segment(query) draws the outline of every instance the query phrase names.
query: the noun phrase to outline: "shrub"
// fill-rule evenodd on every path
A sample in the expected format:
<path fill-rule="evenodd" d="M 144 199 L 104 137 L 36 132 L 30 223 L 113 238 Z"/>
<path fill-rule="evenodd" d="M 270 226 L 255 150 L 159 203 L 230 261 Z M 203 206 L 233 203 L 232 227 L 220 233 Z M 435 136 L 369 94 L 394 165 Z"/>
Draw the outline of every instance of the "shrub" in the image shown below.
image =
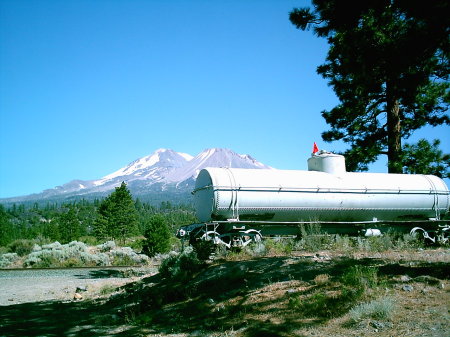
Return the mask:
<path fill-rule="evenodd" d="M 88 252 L 88 248 L 83 242 L 73 241 L 67 244 L 62 245 L 58 242 L 42 246 L 41 249 L 36 249 L 25 259 L 24 264 L 25 267 L 41 268 L 58 267 L 96 266 L 103 266 L 110 265 L 110 261 L 107 255 L 102 253 L 98 254 L 91 254 Z"/>
<path fill-rule="evenodd" d="M 34 252 L 28 255 L 24 262 L 24 267 L 42 268 L 46 268 L 59 266 L 61 261 L 59 252 L 54 251 L 46 249 L 40 251 Z"/>
<path fill-rule="evenodd" d="M 368 290 L 377 286 L 379 281 L 378 280 L 378 269 L 373 267 L 361 266 L 357 265 L 351 267 L 341 276 L 340 281 L 343 285 L 342 292 L 342 297 L 350 303 L 354 302 L 365 296 L 366 296 Z"/>
<path fill-rule="evenodd" d="M 357 322 L 365 318 L 368 318 L 384 320 L 390 320 L 393 312 L 395 308 L 395 303 L 391 298 L 387 297 L 383 297 L 383 298 L 364 303 L 357 305 L 351 309 L 349 313 L 351 321 Z"/>
<path fill-rule="evenodd" d="M 49 250 L 58 250 L 62 249 L 62 244 L 57 241 L 54 242 L 49 244 L 43 245 L 42 244 L 42 249 Z"/>
<path fill-rule="evenodd" d="M 42 247 L 40 245 L 36 244 L 34 244 L 32 251 L 32 252 L 36 252 L 42 250 Z"/>
<path fill-rule="evenodd" d="M 330 276 L 327 274 L 318 274 L 320 275 L 316 275 L 314 279 L 314 283 L 317 285 L 324 285 L 328 283 L 330 279 Z"/>
<path fill-rule="evenodd" d="M 24 267 L 42 268 L 57 267 L 101 266 L 118 265 L 140 265 L 148 263 L 149 259 L 146 255 L 135 253 L 131 248 L 127 247 L 116 248 L 114 241 L 109 241 L 96 247 L 102 252 L 95 254 L 90 253 L 88 248 L 85 243 L 77 241 L 73 241 L 62 246 L 58 241 L 41 247 L 36 245 L 34 251 L 24 260 Z"/>
<path fill-rule="evenodd" d="M 394 243 L 394 236 L 389 233 L 381 236 L 371 237 L 367 238 L 369 245 L 369 250 L 372 252 L 380 252 L 389 250 L 393 248 L 395 244 Z"/>
<path fill-rule="evenodd" d="M 174 252 L 169 253 L 167 257 L 163 259 L 159 268 L 159 271 L 162 277 L 175 280 L 182 281 L 186 280 L 190 277 L 195 273 L 202 269 L 204 263 L 199 260 L 196 253 L 193 248 L 190 246 L 185 249 L 185 250 L 178 254 Z"/>
<path fill-rule="evenodd" d="M 65 254 L 76 255 L 80 252 L 88 252 L 88 248 L 85 243 L 77 241 L 73 241 L 67 244 L 62 247 Z"/>
<path fill-rule="evenodd" d="M 208 241 L 200 240 L 193 245 L 193 248 L 196 254 L 197 254 L 197 258 L 202 261 L 205 261 L 209 259 L 215 250 L 215 245 L 212 240 Z"/>
<path fill-rule="evenodd" d="M 294 243 L 293 239 L 277 237 L 276 237 L 265 240 L 265 245 L 264 250 L 266 253 L 281 254 L 290 254 L 292 251 L 294 247 Z M 262 251 L 262 247 L 260 247 L 261 249 Z"/>
<path fill-rule="evenodd" d="M 99 253 L 97 254 L 91 254 L 90 259 L 94 262 L 96 266 L 110 266 L 111 264 L 110 257 L 105 253 Z"/>
<path fill-rule="evenodd" d="M 115 242 L 113 241 L 108 241 L 102 244 L 97 245 L 96 248 L 102 252 L 108 252 L 115 248 L 116 246 Z"/>
<path fill-rule="evenodd" d="M 397 250 L 398 249 L 413 249 L 418 248 L 423 246 L 423 242 L 417 237 L 419 236 L 412 235 L 408 233 L 409 234 L 404 234 L 398 241 L 396 245 Z"/>
<path fill-rule="evenodd" d="M 16 240 L 11 243 L 8 245 L 9 251 L 13 253 L 17 253 L 19 256 L 23 256 L 27 255 L 31 253 L 35 244 L 33 240 L 19 239 L 21 240 Z"/>
<path fill-rule="evenodd" d="M 378 284 L 378 277 L 377 275 L 378 269 L 374 267 L 370 267 L 364 266 L 356 265 L 349 268 L 348 271 L 343 274 L 341 278 L 341 282 L 345 285 L 347 285 L 366 289 L 374 287 Z"/>
<path fill-rule="evenodd" d="M 113 259 L 113 265 L 138 265 L 147 264 L 149 261 L 149 257 L 143 254 L 138 254 L 133 251 L 130 247 L 122 247 L 117 249 L 112 250 L 110 253 Z"/>
<path fill-rule="evenodd" d="M 133 237 L 125 240 L 125 245 L 131 248 L 136 252 L 140 252 L 143 250 L 143 246 L 145 241 L 145 238 L 143 237 Z"/>
<path fill-rule="evenodd" d="M 300 311 L 307 317 L 315 317 L 313 316 L 330 318 L 339 315 L 336 307 L 338 300 L 334 298 L 330 297 L 323 293 L 318 292 L 310 296 L 307 301 L 300 302 L 297 304 Z"/>
<path fill-rule="evenodd" d="M 250 255 L 254 257 L 258 257 L 263 256 L 267 254 L 267 249 L 265 243 L 261 241 L 262 242 L 258 242 L 251 244 L 248 246 L 246 248 Z"/>
<path fill-rule="evenodd" d="M 83 242 L 88 245 L 90 246 L 94 246 L 98 244 L 98 241 L 96 237 L 94 236 L 83 236 L 79 238 L 79 241 Z"/>
<path fill-rule="evenodd" d="M 300 250 L 305 250 L 313 252 L 330 248 L 333 243 L 333 236 L 329 235 L 323 233 L 319 224 L 307 224 L 305 225 L 300 225 L 299 230 L 299 240 L 295 243 L 294 248 Z"/>
<path fill-rule="evenodd" d="M 345 235 L 335 235 L 333 239 L 333 241 L 332 248 L 338 251 L 342 251 L 347 252 L 353 250 L 354 245 L 353 247 L 352 241 L 350 237 Z"/>
<path fill-rule="evenodd" d="M 0 268 L 8 268 L 10 265 L 19 260 L 19 255 L 16 253 L 8 253 L 0 255 Z"/>
<path fill-rule="evenodd" d="M 99 292 L 101 296 L 102 295 L 107 295 L 113 293 L 117 290 L 117 287 L 110 285 L 107 284 L 102 287 Z"/>

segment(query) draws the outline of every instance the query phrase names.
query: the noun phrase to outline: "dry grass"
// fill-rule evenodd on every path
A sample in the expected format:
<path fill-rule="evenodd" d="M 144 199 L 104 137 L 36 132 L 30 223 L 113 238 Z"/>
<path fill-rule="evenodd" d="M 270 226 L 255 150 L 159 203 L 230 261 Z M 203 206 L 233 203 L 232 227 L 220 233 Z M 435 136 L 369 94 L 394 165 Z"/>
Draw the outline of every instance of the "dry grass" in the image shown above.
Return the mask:
<path fill-rule="evenodd" d="M 102 322 L 104 335 L 112 335 L 119 329 L 122 335 L 173 337 L 216 336 L 250 337 L 327 336 L 450 336 L 450 317 L 449 313 L 450 293 L 450 250 L 445 248 L 433 249 L 392 249 L 381 252 L 328 250 L 282 252 L 284 248 L 272 246 L 266 255 L 249 251 L 242 253 L 225 254 L 202 270 L 194 271 L 182 281 L 156 275 L 142 279 L 138 282 L 124 286 L 107 301 L 86 303 L 86 311 L 91 312 L 96 322 Z M 20 317 L 16 311 L 5 315 L 3 322 L 12 322 L 14 317 Z M 72 309 L 80 319 L 86 317 L 76 307 Z M 385 298 L 392 302 L 394 307 L 382 306 Z M 355 316 L 351 309 L 360 311 L 361 316 Z M 70 324 L 80 326 L 75 318 Z M 50 335 L 49 331 L 39 330 L 44 335 Z M 42 311 L 42 307 L 36 307 L 36 314 Z M 63 327 L 60 332 L 67 332 L 70 328 Z M 28 322 L 33 322 L 33 317 L 27 315 Z M 110 321 L 109 316 L 115 316 L 114 322 Z M 89 331 L 94 337 L 96 332 Z M 94 304 L 98 308 L 93 312 Z"/>
<path fill-rule="evenodd" d="M 449 335 L 450 317 L 448 312 L 450 268 L 448 264 L 450 251 L 445 249 L 353 254 L 349 256 L 331 251 L 323 251 L 319 253 L 293 252 L 288 256 L 279 254 L 263 257 L 245 259 L 246 255 L 233 254 L 230 260 L 214 264 L 183 285 L 186 292 L 180 296 L 159 296 L 158 309 L 154 308 L 150 293 L 148 306 L 136 315 L 136 323 L 147 329 L 146 336 L 190 336 L 193 330 L 197 336 L 234 336 L 238 337 L 277 336 L 444 336 Z M 355 266 L 361 266 L 359 276 L 374 280 L 366 283 L 362 292 L 351 292 L 351 279 L 344 273 Z M 350 310 L 369 302 L 369 308 L 359 308 L 368 311 L 356 321 Z M 394 305 L 390 308 L 384 301 L 387 297 Z M 371 276 L 366 267 L 378 271 Z M 174 284 L 164 290 L 169 292 L 178 285 Z M 406 284 L 414 290 L 409 291 L 402 289 Z"/>

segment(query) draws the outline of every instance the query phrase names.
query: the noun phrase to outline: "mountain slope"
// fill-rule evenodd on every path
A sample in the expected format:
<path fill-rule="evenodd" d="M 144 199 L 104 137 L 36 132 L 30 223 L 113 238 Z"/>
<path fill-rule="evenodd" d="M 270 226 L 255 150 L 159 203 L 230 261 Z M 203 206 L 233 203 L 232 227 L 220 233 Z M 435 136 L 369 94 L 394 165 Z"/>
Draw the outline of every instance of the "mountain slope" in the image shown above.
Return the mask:
<path fill-rule="evenodd" d="M 168 200 L 176 194 L 187 194 L 194 188 L 195 180 L 200 170 L 206 167 L 222 167 L 245 168 L 268 169 L 272 168 L 256 160 L 249 155 L 238 154 L 229 149 L 217 148 L 211 148 L 203 151 L 195 157 L 185 153 L 181 153 L 168 149 L 159 149 L 150 155 L 137 159 L 126 166 L 97 180 L 84 181 L 80 180 L 74 180 L 61 186 L 46 190 L 40 193 L 19 197 L 0 199 L 3 204 L 37 201 L 60 200 L 71 200 L 75 198 L 88 198 L 101 197 L 108 194 L 124 180 L 134 196 L 146 196 L 159 194 L 157 200 L 163 196 Z"/>
<path fill-rule="evenodd" d="M 218 148 L 212 148 L 210 149 L 206 149 L 191 160 L 184 166 L 170 173 L 167 177 L 167 182 L 182 182 L 191 178 L 196 178 L 200 170 L 207 167 L 221 167 L 263 169 L 270 169 L 272 168 L 257 161 L 248 155 L 240 155 L 228 149 Z"/>
<path fill-rule="evenodd" d="M 125 181 L 130 182 L 136 180 L 149 180 L 155 182 L 163 181 L 172 171 L 182 167 L 189 161 L 192 159 L 192 156 L 183 153 L 179 153 L 169 149 L 158 149 L 153 154 L 136 160 L 125 167 L 92 183 L 96 186 L 109 185 L 113 184 L 114 185 Z"/>

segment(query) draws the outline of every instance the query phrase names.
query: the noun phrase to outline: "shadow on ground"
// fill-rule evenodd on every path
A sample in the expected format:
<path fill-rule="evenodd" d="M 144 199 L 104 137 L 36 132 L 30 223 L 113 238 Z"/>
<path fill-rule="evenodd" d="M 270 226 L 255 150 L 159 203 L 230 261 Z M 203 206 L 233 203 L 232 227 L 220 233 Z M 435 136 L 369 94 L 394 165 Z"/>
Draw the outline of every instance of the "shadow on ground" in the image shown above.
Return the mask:
<path fill-rule="evenodd" d="M 243 336 L 250 337 L 263 336 L 279 337 L 290 336 L 301 328 L 318 325 L 326 322 L 330 318 L 320 316 L 307 318 L 287 307 L 276 306 L 278 302 L 289 296 L 288 291 L 274 297 L 258 295 L 265 289 L 279 282 L 301 282 L 312 285 L 316 276 L 320 274 L 328 274 L 331 278 L 340 276 L 353 265 L 375 266 L 379 268 L 379 275 L 388 279 L 405 274 L 411 277 L 426 275 L 440 279 L 450 279 L 450 269 L 447 263 L 395 264 L 376 259 L 366 259 L 358 260 L 347 258 L 318 262 L 309 257 L 268 257 L 245 261 L 227 262 L 209 267 L 196 275 L 189 282 L 179 283 L 169 282 L 156 275 L 142 280 L 136 284 L 129 284 L 123 287 L 123 292 L 106 301 L 56 302 L 38 302 L 0 307 L 0 336 L 140 336 L 153 333 L 166 334 L 182 333 L 196 335 L 201 331 L 208 333 L 217 333 L 240 330 Z M 258 297 L 258 301 L 247 301 L 251 296 Z M 227 307 L 222 305 L 227 301 Z"/>

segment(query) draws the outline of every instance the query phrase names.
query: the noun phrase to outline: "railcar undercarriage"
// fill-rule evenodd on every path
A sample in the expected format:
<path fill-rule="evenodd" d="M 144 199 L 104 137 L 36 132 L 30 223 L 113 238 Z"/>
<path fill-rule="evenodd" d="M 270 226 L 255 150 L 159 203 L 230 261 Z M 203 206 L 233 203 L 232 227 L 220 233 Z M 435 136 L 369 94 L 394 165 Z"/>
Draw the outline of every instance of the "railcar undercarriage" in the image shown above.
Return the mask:
<path fill-rule="evenodd" d="M 217 221 L 205 223 L 193 224 L 181 227 L 177 233 L 177 237 L 183 240 L 187 240 L 192 244 L 198 241 L 209 241 L 217 245 L 222 245 L 230 249 L 236 247 L 245 247 L 251 243 L 260 242 L 264 237 L 277 236 L 301 236 L 302 228 L 310 226 L 320 226 L 321 231 L 325 234 L 337 234 L 371 236 L 379 236 L 388 231 L 393 231 L 417 236 L 427 242 L 434 244 L 448 244 L 450 235 L 450 220 L 395 221 L 373 221 L 351 222 L 276 222 L 254 221 Z"/>

